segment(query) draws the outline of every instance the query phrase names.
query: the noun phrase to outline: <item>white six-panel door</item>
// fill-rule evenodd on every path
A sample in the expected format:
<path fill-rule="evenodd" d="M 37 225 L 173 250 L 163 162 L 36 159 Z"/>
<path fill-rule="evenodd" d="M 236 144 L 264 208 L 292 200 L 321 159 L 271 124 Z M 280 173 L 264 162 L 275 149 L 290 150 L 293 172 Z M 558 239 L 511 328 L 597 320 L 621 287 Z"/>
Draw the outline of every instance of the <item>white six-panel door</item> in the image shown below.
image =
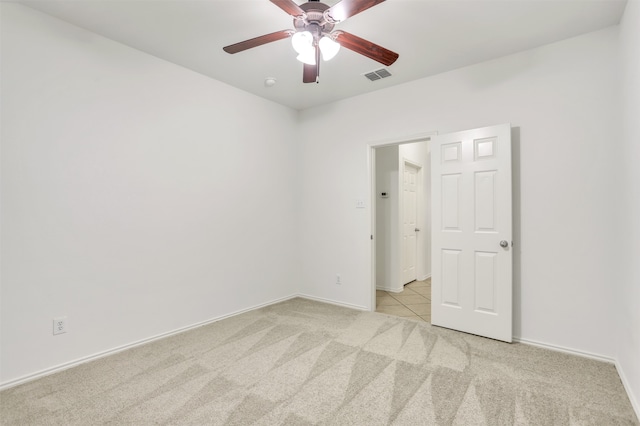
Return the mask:
<path fill-rule="evenodd" d="M 416 266 L 417 256 L 417 214 L 418 168 L 404 161 L 403 168 L 403 177 L 402 214 L 403 218 L 402 237 L 402 283 L 403 285 L 416 280 L 417 276 Z"/>
<path fill-rule="evenodd" d="M 506 124 L 432 137 L 432 246 L 433 260 L 432 283 L 432 324 L 509 342 L 512 338 L 512 219 L 511 150 L 510 125 Z"/>

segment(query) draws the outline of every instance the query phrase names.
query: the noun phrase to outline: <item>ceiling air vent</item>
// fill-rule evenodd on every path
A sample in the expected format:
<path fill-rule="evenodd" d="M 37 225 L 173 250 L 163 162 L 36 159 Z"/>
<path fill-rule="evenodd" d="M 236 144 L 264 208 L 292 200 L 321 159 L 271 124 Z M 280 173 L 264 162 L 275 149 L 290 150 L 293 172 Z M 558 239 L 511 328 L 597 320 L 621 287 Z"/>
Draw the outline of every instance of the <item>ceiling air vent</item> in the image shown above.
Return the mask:
<path fill-rule="evenodd" d="M 374 71 L 364 74 L 365 77 L 371 81 L 374 81 L 379 80 L 388 77 L 392 75 L 387 69 L 381 69 Z"/>

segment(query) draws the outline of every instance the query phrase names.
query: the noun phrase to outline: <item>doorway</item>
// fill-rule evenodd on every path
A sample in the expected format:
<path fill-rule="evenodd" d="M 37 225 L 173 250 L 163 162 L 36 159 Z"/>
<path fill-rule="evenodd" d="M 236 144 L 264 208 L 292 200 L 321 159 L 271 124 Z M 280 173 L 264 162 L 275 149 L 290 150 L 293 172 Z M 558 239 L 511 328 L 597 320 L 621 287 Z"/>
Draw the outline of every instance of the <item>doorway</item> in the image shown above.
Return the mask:
<path fill-rule="evenodd" d="M 371 147 L 372 169 L 372 216 L 375 238 L 373 242 L 374 286 L 372 305 L 379 312 L 425 321 L 430 321 L 431 297 L 431 251 L 430 228 L 431 222 L 430 199 L 430 164 L 429 135 L 379 146 Z"/>
<path fill-rule="evenodd" d="M 428 208 L 419 211 L 416 225 L 433 223 L 433 241 L 429 227 L 428 237 L 433 253 L 433 290 L 430 298 L 432 311 L 431 324 L 508 342 L 512 341 L 513 314 L 512 307 L 512 193 L 511 170 L 511 127 L 509 123 L 424 138 L 433 154 L 433 161 L 425 161 L 428 169 L 423 175 L 433 179 L 432 195 L 428 190 Z M 393 252 L 389 245 L 377 246 L 382 218 L 377 205 L 372 210 L 372 311 L 376 306 L 376 293 L 380 286 L 388 286 L 385 296 L 400 300 L 394 293 L 406 287 L 395 286 L 397 266 L 392 266 L 390 283 L 381 282 L 377 272 L 379 254 Z M 375 159 L 381 146 L 369 146 L 370 153 L 372 200 L 377 203 L 379 194 L 383 195 L 378 182 L 376 167 L 382 164 Z M 431 262 L 431 252 L 426 257 L 418 251 L 416 269 L 420 269 L 421 261 Z M 398 147 L 398 154 L 405 144 L 399 142 L 387 146 Z M 431 188 L 431 182 L 423 187 Z M 392 236 L 391 242 L 398 239 Z"/>

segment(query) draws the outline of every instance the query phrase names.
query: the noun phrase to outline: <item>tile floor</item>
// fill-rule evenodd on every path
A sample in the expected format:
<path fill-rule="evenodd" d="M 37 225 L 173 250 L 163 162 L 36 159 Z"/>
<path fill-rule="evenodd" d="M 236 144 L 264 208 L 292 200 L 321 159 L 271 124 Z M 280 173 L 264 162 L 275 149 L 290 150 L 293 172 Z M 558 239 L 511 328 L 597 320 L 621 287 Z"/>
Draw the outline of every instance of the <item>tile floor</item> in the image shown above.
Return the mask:
<path fill-rule="evenodd" d="M 401 293 L 396 293 L 379 290 L 376 293 L 376 311 L 391 315 L 429 322 L 431 319 L 431 277 L 423 281 L 415 281 L 405 285 L 404 289 Z"/>

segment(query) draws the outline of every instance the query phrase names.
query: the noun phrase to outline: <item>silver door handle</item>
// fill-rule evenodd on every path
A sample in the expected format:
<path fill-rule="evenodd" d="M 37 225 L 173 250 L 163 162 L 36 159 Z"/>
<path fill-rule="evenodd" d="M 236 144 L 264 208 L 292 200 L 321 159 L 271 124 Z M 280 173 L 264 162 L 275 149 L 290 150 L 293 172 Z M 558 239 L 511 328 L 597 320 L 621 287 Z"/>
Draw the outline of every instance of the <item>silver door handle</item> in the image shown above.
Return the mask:
<path fill-rule="evenodd" d="M 415 228 L 415 232 L 419 232 L 421 230 L 419 228 Z"/>
<path fill-rule="evenodd" d="M 506 248 L 510 245 L 509 244 L 506 240 L 502 240 L 501 242 L 500 240 L 500 245 L 502 248 Z"/>

